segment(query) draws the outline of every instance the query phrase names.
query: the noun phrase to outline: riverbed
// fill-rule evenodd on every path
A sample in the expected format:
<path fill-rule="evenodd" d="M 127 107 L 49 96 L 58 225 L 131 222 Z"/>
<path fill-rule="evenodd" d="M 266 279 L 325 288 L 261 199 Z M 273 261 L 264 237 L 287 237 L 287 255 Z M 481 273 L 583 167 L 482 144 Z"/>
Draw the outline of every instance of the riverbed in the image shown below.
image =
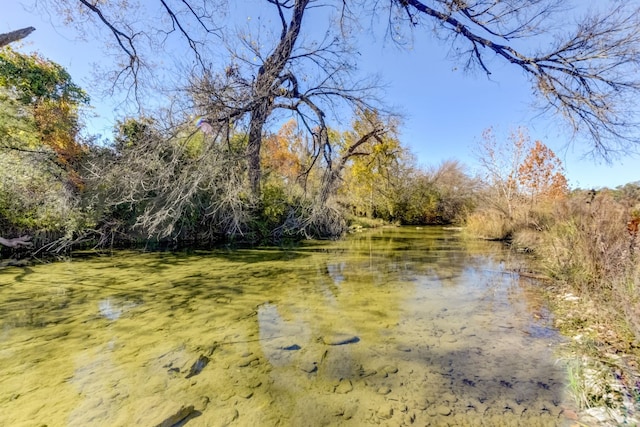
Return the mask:
<path fill-rule="evenodd" d="M 566 392 L 566 370 L 554 353 L 561 341 L 534 283 L 512 271 L 527 266 L 528 259 L 494 242 L 465 241 L 457 231 L 431 227 L 420 229 L 404 227 L 381 229 L 352 235 L 340 241 L 310 242 L 287 248 L 231 249 L 174 253 L 113 252 L 76 254 L 64 262 L 0 269 L 0 426 L 151 426 L 175 423 L 187 426 L 321 426 L 328 425 L 567 426 L 572 403 Z"/>

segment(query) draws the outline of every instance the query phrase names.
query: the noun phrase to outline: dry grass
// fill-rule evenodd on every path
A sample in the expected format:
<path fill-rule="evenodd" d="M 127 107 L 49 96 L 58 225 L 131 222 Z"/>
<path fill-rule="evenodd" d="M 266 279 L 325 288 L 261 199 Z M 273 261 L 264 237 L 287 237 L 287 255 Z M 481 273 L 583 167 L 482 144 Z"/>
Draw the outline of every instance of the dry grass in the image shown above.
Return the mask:
<path fill-rule="evenodd" d="M 481 210 L 472 214 L 467 218 L 465 231 L 468 235 L 482 239 L 493 240 L 505 240 L 510 238 L 514 230 L 512 221 L 499 211 L 495 210 Z"/>
<path fill-rule="evenodd" d="M 572 337 L 575 345 L 574 352 L 587 356 L 592 374 L 582 376 L 582 383 L 577 382 L 576 396 L 587 396 L 589 405 L 601 404 L 619 410 L 636 406 L 640 372 L 637 367 L 640 360 L 640 297 L 638 293 L 640 282 L 640 268 L 638 261 L 637 237 L 630 235 L 626 227 L 631 215 L 628 205 L 614 199 L 611 194 L 604 192 L 592 198 L 573 197 L 556 206 L 553 224 L 544 230 L 536 251 L 547 273 L 556 280 L 557 286 L 555 297 L 556 324 L 565 335 Z M 610 386 L 622 387 L 617 391 L 598 394 L 591 383 L 599 384 L 606 388 Z M 575 301 L 567 300 L 564 296 L 569 292 L 580 297 Z M 608 372 L 607 376 L 593 373 L 597 372 Z"/>
<path fill-rule="evenodd" d="M 517 220 L 507 221 L 505 217 L 488 210 L 474 214 L 468 222 L 468 234 L 484 237 L 509 236 L 514 246 L 534 251 L 544 272 L 555 280 L 547 288 L 556 318 L 556 325 L 566 336 L 571 337 L 573 358 L 584 356 L 589 362 L 576 367 L 570 374 L 574 394 L 583 407 L 605 404 L 610 407 L 627 408 L 639 405 L 640 384 L 640 237 L 630 235 L 626 225 L 632 217 L 635 200 L 618 200 L 609 192 L 603 191 L 596 195 L 589 193 L 575 194 L 565 200 L 544 206 L 539 205 L 528 211 L 521 210 Z M 599 384 L 615 383 L 624 388 L 612 400 L 610 392 L 599 394 L 589 381 L 600 377 Z M 595 366 L 607 375 L 594 374 Z"/>
<path fill-rule="evenodd" d="M 506 214 L 507 209 L 489 208 L 480 209 L 468 216 L 465 229 L 468 235 L 484 239 L 495 240 L 516 240 L 519 234 L 527 233 L 527 231 L 538 232 L 548 227 L 553 221 L 552 205 L 547 203 L 538 203 L 533 210 L 529 203 L 524 203 L 513 206 L 510 210 L 510 214 Z M 520 236 L 524 240 L 527 236 Z"/>
<path fill-rule="evenodd" d="M 630 215 L 629 208 L 614 199 L 610 194 L 603 193 L 593 198 L 573 197 L 556 206 L 554 223 L 543 232 L 536 250 L 548 275 L 565 284 L 576 294 L 593 301 L 598 308 L 599 320 L 619 337 L 615 345 L 623 351 L 628 351 L 640 342 L 640 298 L 637 293 L 640 282 L 640 269 L 638 262 L 637 238 L 630 235 L 626 228 Z"/>
<path fill-rule="evenodd" d="M 626 276 L 630 269 L 635 265 L 631 248 L 631 241 L 626 229 L 629 214 L 624 206 L 614 200 L 606 193 L 591 200 L 584 201 L 579 198 L 572 198 L 557 206 L 554 224 L 544 234 L 544 241 L 539 251 L 545 261 L 545 266 L 550 276 L 578 285 L 581 291 L 601 291 L 603 286 L 610 288 L 614 281 Z"/>

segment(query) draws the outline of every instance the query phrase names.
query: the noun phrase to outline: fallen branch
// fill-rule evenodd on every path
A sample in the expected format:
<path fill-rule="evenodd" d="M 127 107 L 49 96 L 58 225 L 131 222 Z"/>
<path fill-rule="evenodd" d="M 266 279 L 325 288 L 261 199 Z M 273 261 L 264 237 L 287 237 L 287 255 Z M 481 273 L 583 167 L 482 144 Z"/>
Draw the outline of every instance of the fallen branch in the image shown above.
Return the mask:
<path fill-rule="evenodd" d="M 28 247 L 32 246 L 31 240 L 31 236 L 26 235 L 11 239 L 7 239 L 0 237 L 0 245 L 2 245 L 11 248 Z"/>

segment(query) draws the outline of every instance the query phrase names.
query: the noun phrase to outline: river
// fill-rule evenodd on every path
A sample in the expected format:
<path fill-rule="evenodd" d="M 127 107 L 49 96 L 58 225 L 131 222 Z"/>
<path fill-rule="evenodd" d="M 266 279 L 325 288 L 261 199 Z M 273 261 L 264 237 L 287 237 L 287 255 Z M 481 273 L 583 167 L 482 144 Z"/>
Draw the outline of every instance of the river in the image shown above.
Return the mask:
<path fill-rule="evenodd" d="M 572 405 L 566 393 L 566 371 L 554 353 L 561 340 L 533 282 L 510 271 L 514 267 L 525 267 L 528 260 L 497 243 L 466 241 L 454 230 L 428 227 L 422 228 L 386 228 L 351 235 L 341 241 L 307 242 L 290 248 L 228 249 L 182 253 L 148 253 L 121 251 L 105 254 L 76 254 L 64 262 L 0 269 L 0 426 L 154 426 L 158 425 L 217 426 L 431 425 L 436 426 L 568 426 L 564 411 Z"/>

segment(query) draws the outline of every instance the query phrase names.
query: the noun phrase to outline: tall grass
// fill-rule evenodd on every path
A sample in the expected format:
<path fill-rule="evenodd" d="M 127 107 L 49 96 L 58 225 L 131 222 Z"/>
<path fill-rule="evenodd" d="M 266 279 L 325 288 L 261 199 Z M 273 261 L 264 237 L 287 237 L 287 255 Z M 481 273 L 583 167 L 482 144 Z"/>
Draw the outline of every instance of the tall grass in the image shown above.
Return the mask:
<path fill-rule="evenodd" d="M 501 212 L 496 210 L 488 209 L 490 210 L 480 210 L 473 213 L 467 218 L 465 230 L 467 234 L 483 239 L 492 240 L 506 240 L 512 237 L 515 227 L 512 220 Z"/>
<path fill-rule="evenodd" d="M 520 204 L 513 209 L 510 218 L 495 208 L 474 212 L 467 221 L 467 233 L 487 239 L 509 239 L 517 246 L 526 248 L 536 253 L 542 267 L 549 276 L 570 287 L 573 291 L 598 301 L 601 311 L 610 311 L 613 318 L 626 330 L 624 335 L 632 335 L 632 341 L 640 346 L 640 252 L 640 238 L 629 233 L 626 225 L 635 213 L 633 207 L 637 200 L 616 199 L 611 191 L 603 191 L 596 194 L 592 192 L 578 192 L 565 199 L 533 205 Z"/>
<path fill-rule="evenodd" d="M 626 229 L 629 213 L 627 208 L 605 193 L 585 200 L 581 197 L 573 197 L 557 205 L 555 210 L 554 223 L 545 231 L 543 244 L 539 249 L 548 271 L 553 277 L 575 284 L 583 291 L 594 292 L 601 292 L 604 286 L 610 291 L 614 282 L 626 277 L 635 265 L 635 257 L 632 240 Z"/>

